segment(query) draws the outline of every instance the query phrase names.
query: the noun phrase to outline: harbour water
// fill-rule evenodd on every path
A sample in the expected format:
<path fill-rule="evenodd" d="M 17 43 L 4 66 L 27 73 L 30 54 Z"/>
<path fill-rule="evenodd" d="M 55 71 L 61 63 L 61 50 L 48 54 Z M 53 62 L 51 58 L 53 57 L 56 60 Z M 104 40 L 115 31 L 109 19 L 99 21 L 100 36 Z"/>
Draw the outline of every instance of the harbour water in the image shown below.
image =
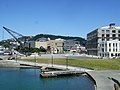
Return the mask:
<path fill-rule="evenodd" d="M 41 78 L 39 77 L 40 71 L 39 69 L 28 69 L 12 68 L 0 68 L 0 90 L 95 90 L 94 87 L 93 83 L 88 77 L 84 76 L 72 76 L 62 77 L 46 78 Z"/>

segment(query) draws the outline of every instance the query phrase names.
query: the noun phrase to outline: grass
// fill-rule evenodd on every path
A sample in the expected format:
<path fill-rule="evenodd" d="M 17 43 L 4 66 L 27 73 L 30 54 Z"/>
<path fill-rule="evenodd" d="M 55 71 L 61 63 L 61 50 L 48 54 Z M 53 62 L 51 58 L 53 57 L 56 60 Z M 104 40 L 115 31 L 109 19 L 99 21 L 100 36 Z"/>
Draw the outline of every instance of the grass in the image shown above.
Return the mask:
<path fill-rule="evenodd" d="M 68 65 L 70 66 L 81 67 L 88 68 L 96 70 L 120 70 L 120 59 L 105 59 L 107 60 L 103 59 L 92 59 L 94 60 L 88 59 L 75 59 L 69 58 L 68 61 Z M 38 59 L 32 58 L 28 58 L 24 59 L 21 59 L 25 61 L 30 61 L 35 62 L 36 61 L 40 63 L 44 63 L 48 64 L 52 63 L 52 59 L 48 58 L 36 58 Z M 53 61 L 54 64 L 66 65 L 66 58 L 54 58 Z"/>

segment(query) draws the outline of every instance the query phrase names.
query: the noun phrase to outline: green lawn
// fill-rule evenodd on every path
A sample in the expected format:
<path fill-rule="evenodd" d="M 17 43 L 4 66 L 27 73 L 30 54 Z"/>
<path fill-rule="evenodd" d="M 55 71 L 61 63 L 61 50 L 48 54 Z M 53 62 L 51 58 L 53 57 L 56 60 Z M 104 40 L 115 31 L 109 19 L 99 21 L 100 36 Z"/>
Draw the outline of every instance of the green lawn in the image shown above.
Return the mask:
<path fill-rule="evenodd" d="M 68 59 L 68 65 L 71 66 L 81 67 L 88 68 L 96 70 L 120 70 L 120 59 L 107 59 L 109 60 L 101 59 L 95 59 L 91 60 L 85 59 Z M 33 58 L 34 59 L 30 58 L 32 59 L 28 58 L 30 59 L 25 58 L 27 59 L 21 59 L 24 60 L 35 62 L 36 61 L 40 63 L 44 63 L 48 64 L 52 63 L 52 59 L 48 58 L 37 58 L 36 60 Z M 66 59 L 64 58 L 54 58 L 53 61 L 54 64 L 58 64 L 65 65 L 66 63 Z"/>

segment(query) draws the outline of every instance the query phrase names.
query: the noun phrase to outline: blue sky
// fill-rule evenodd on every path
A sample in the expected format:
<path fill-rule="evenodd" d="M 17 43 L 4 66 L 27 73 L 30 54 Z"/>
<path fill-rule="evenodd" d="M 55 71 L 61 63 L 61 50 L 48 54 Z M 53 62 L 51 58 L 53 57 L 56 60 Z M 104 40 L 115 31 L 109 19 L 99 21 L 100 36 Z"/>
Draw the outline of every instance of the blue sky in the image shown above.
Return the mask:
<path fill-rule="evenodd" d="M 95 29 L 102 26 L 108 25 L 108 24 L 113 22 L 117 24 L 118 25 L 120 25 L 120 0 L 0 0 L 0 40 L 3 38 L 2 33 L 3 35 L 3 30 L 2 26 L 5 26 L 11 29 L 24 35 L 28 35 L 45 34 L 65 35 L 70 36 L 77 36 L 81 37 L 86 38 L 86 34 Z M 11 36 L 4 31 L 4 38 L 8 38 Z"/>

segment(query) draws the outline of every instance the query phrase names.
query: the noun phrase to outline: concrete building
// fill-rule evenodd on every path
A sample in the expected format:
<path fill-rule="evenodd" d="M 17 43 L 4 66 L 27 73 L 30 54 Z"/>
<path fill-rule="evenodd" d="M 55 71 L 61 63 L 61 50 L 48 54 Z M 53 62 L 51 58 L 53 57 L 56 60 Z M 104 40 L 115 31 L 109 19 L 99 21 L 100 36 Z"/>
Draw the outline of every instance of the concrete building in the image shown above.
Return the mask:
<path fill-rule="evenodd" d="M 47 51 L 47 41 L 50 41 L 46 38 L 40 38 L 35 41 L 29 41 L 25 43 L 25 47 L 34 48 L 41 48 L 42 47 L 46 49 Z"/>
<path fill-rule="evenodd" d="M 49 40 L 47 43 L 47 51 L 49 51 L 51 53 L 63 53 L 63 44 L 64 40 L 62 39 L 57 39 L 53 40 Z"/>
<path fill-rule="evenodd" d="M 117 26 L 113 23 L 108 26 L 102 27 L 95 30 L 87 34 L 87 43 L 86 47 L 87 49 L 87 53 L 90 55 L 94 55 L 98 56 L 102 58 L 119 58 L 120 56 L 120 26 Z"/>
<path fill-rule="evenodd" d="M 64 49 L 65 51 L 69 51 L 73 49 L 71 48 L 77 47 L 81 44 L 78 43 L 80 42 L 73 39 L 69 39 L 71 40 L 65 40 L 64 43 Z"/>

